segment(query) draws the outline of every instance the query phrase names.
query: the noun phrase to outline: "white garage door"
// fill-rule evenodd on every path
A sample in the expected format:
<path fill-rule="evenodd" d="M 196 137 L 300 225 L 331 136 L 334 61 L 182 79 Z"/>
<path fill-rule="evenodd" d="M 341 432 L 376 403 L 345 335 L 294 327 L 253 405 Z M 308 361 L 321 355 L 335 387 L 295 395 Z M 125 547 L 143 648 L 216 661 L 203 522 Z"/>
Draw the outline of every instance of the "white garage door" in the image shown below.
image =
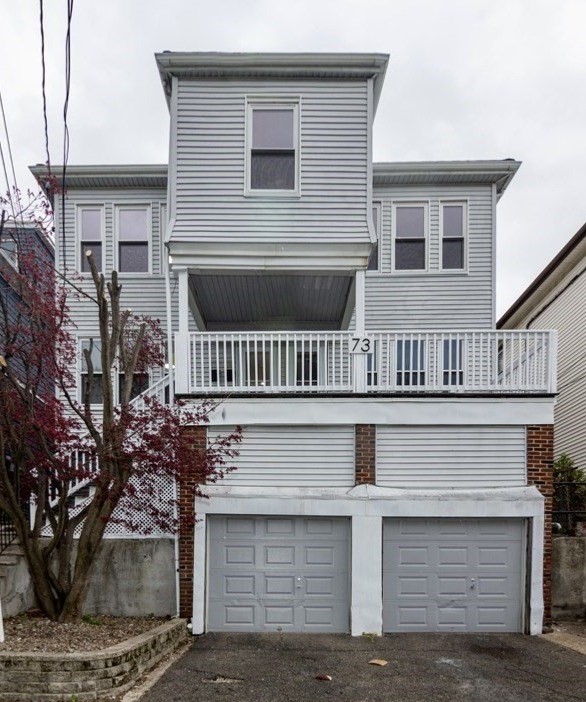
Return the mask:
<path fill-rule="evenodd" d="M 346 632 L 349 627 L 349 520 L 334 518 L 311 518 L 244 516 L 218 516 L 209 518 L 209 553 L 207 630 L 212 631 L 271 631 Z"/>
<path fill-rule="evenodd" d="M 513 632 L 522 631 L 523 570 L 524 554 L 523 545 L 524 521 L 512 519 L 418 519 L 384 519 L 383 544 L 383 631 L 388 632 L 429 631 L 490 631 Z"/>

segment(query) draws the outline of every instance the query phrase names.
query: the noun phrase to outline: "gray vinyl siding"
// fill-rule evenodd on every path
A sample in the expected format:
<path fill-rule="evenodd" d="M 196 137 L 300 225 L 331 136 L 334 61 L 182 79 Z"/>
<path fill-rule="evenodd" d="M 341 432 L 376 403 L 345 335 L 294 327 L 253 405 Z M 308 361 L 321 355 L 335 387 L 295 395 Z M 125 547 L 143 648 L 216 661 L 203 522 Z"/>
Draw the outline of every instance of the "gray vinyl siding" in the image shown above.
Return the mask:
<path fill-rule="evenodd" d="M 178 83 L 177 132 L 176 163 L 176 223 L 172 236 L 173 241 L 313 241 L 367 242 L 368 130 L 367 83 L 363 81 L 330 82 L 280 81 L 202 81 L 182 79 Z M 300 197 L 245 197 L 245 159 L 246 98 L 252 99 L 259 96 L 299 100 L 300 124 Z"/>
<path fill-rule="evenodd" d="M 529 323 L 529 328 L 538 329 L 558 329 L 558 395 L 554 412 L 554 451 L 556 457 L 565 452 L 569 454 L 579 467 L 586 469 L 586 379 L 586 268 L 584 263 L 579 265 L 582 271 L 571 285 L 567 286 L 549 306 Z M 576 269 L 566 276 L 565 285 L 578 274 Z"/>
<path fill-rule="evenodd" d="M 437 186 L 375 187 L 372 200 L 382 203 L 382 231 L 379 236 L 381 244 L 381 272 L 366 274 L 366 327 L 371 330 L 400 329 L 415 329 L 420 330 L 439 329 L 494 328 L 493 305 L 494 298 L 493 279 L 494 253 L 493 249 L 492 192 L 491 186 Z M 404 200 L 428 203 L 428 270 L 424 272 L 392 272 L 392 204 Z M 443 199 L 464 201 L 468 203 L 467 270 L 463 272 L 440 272 L 440 204 Z"/>
<path fill-rule="evenodd" d="M 68 273 L 79 271 L 80 253 L 79 234 L 76 229 L 78 207 L 86 205 L 103 207 L 104 215 L 103 250 L 104 271 L 107 277 L 113 269 L 115 256 L 114 214 L 116 205 L 144 205 L 151 209 L 151 238 L 150 243 L 151 273 L 133 274 L 120 274 L 119 280 L 122 285 L 122 299 L 124 307 L 131 309 L 136 315 L 146 315 L 160 320 L 166 326 L 166 310 L 165 283 L 161 258 L 163 236 L 161 218 L 161 207 L 166 204 L 166 189 L 136 190 L 118 189 L 114 190 L 96 189 L 92 190 L 70 190 L 66 198 L 65 211 L 65 261 Z M 81 296 L 77 299 L 72 295 L 70 302 L 71 315 L 77 326 L 78 337 L 97 332 L 97 323 L 95 304 L 90 300 Z M 77 283 L 79 287 L 90 295 L 94 295 L 94 287 L 89 274 L 84 274 Z M 56 240 L 61 244 L 61 214 L 57 212 L 57 225 Z M 63 272 L 63 264 L 60 251 L 59 267 Z"/>
<path fill-rule="evenodd" d="M 378 425 L 377 430 L 377 484 L 385 487 L 412 488 L 490 488 L 522 486 L 526 484 L 526 469 L 525 428 L 521 426 L 493 426 L 489 427 L 467 426 L 452 427 L 446 426 L 390 426 Z"/>
<path fill-rule="evenodd" d="M 243 439 L 238 448 L 240 455 L 230 463 L 238 468 L 221 481 L 229 486 L 296 487 L 352 487 L 355 483 L 354 455 L 355 443 L 353 424 L 333 426 L 247 426 L 243 428 Z M 208 437 L 211 442 L 218 436 L 228 436 L 235 427 L 208 427 Z"/>

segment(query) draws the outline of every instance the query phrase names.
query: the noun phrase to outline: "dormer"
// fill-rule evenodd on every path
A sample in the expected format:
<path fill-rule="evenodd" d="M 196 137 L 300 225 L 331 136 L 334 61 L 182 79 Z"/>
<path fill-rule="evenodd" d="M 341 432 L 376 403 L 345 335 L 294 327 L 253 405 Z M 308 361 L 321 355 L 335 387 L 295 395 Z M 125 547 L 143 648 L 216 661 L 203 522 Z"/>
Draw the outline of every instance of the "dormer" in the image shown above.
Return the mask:
<path fill-rule="evenodd" d="M 389 57 L 379 54 L 285 54 L 185 53 L 165 52 L 156 56 L 171 115 L 169 172 L 170 222 L 168 240 L 174 267 L 205 269 L 349 270 L 365 268 L 376 238 L 372 221 L 372 125 Z"/>

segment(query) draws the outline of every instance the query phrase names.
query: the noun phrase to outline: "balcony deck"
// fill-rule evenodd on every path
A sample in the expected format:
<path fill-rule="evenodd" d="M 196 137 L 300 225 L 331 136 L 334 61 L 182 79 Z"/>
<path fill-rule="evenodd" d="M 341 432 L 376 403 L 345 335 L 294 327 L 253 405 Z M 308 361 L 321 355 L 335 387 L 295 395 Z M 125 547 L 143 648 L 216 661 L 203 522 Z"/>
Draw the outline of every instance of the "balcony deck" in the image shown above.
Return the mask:
<path fill-rule="evenodd" d="M 199 332 L 176 337 L 177 393 L 198 395 L 247 393 L 280 394 L 342 394 L 365 393 L 404 394 L 552 394 L 556 392 L 556 333 L 552 331 L 528 331 L 459 330 L 455 331 L 370 331 L 361 336 L 348 332 L 255 332 L 249 333 Z"/>

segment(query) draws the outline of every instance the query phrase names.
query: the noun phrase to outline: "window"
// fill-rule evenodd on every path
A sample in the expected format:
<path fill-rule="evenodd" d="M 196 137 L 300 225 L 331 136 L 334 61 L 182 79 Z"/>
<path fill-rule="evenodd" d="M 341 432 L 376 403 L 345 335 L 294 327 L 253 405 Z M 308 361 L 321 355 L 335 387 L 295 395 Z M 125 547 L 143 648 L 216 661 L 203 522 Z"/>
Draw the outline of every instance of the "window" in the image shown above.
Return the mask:
<path fill-rule="evenodd" d="M 102 227 L 103 217 L 101 208 L 84 207 L 79 210 L 78 219 L 78 223 L 80 234 L 80 268 L 81 272 L 90 272 L 89 263 L 86 254 L 87 251 L 92 251 L 97 268 L 100 272 L 103 268 L 103 256 Z"/>
<path fill-rule="evenodd" d="M 13 267 L 18 270 L 18 245 L 16 240 L 9 234 L 5 232 L 1 241 L 0 242 L 0 252 L 3 256 L 11 265 Z"/>
<path fill-rule="evenodd" d="M 87 392 L 89 391 L 90 404 L 99 404 L 103 403 L 102 380 L 101 346 L 99 341 L 91 341 L 89 339 L 81 341 L 81 348 L 82 352 L 81 357 L 81 400 L 84 404 L 86 400 Z M 86 360 L 86 351 L 91 348 L 91 361 L 93 372 L 92 388 L 87 388 L 88 378 L 88 368 Z"/>
<path fill-rule="evenodd" d="M 381 203 L 373 203 L 372 212 L 372 216 L 374 227 L 374 231 L 377 238 L 377 242 L 374 246 L 369 260 L 367 270 L 370 271 L 380 271 L 380 256 L 381 248 L 379 243 L 380 241 L 380 225 Z"/>
<path fill-rule="evenodd" d="M 294 194 L 298 189 L 298 104 L 288 104 L 258 103 L 248 105 L 248 145 L 249 155 L 248 190 L 253 193 L 261 191 L 275 191 Z"/>
<path fill-rule="evenodd" d="M 318 386 L 318 353 L 316 349 L 307 349 L 309 350 L 297 351 L 296 364 L 296 382 L 297 386 Z"/>
<path fill-rule="evenodd" d="M 464 380 L 463 357 L 463 343 L 461 339 L 444 339 L 442 352 L 443 358 L 443 385 L 463 385 Z"/>
<path fill-rule="evenodd" d="M 394 208 L 393 226 L 394 230 L 394 270 L 426 270 L 426 217 L 427 207 L 423 204 L 396 204 Z"/>
<path fill-rule="evenodd" d="M 130 401 L 149 388 L 149 377 L 148 373 L 135 373 L 133 376 L 130 397 Z M 118 384 L 119 388 L 118 397 L 118 402 L 122 404 L 122 395 L 124 390 L 125 374 L 121 373 L 118 376 Z"/>
<path fill-rule="evenodd" d="M 396 355 L 396 374 L 397 386 L 410 386 L 425 385 L 425 341 L 416 339 L 397 340 Z"/>
<path fill-rule="evenodd" d="M 371 353 L 366 354 L 366 374 L 367 386 L 378 386 L 378 359 L 377 346 L 378 342 L 375 340 L 373 343 L 373 349 Z"/>
<path fill-rule="evenodd" d="M 149 272 L 149 223 L 148 211 L 147 207 L 126 207 L 117 209 L 118 262 L 117 263 L 119 272 L 125 272 L 136 273 Z"/>
<path fill-rule="evenodd" d="M 464 203 L 441 203 L 442 248 L 441 253 L 442 260 L 441 267 L 445 270 L 461 270 L 465 269 L 465 238 L 466 224 L 465 220 L 466 210 Z"/>

